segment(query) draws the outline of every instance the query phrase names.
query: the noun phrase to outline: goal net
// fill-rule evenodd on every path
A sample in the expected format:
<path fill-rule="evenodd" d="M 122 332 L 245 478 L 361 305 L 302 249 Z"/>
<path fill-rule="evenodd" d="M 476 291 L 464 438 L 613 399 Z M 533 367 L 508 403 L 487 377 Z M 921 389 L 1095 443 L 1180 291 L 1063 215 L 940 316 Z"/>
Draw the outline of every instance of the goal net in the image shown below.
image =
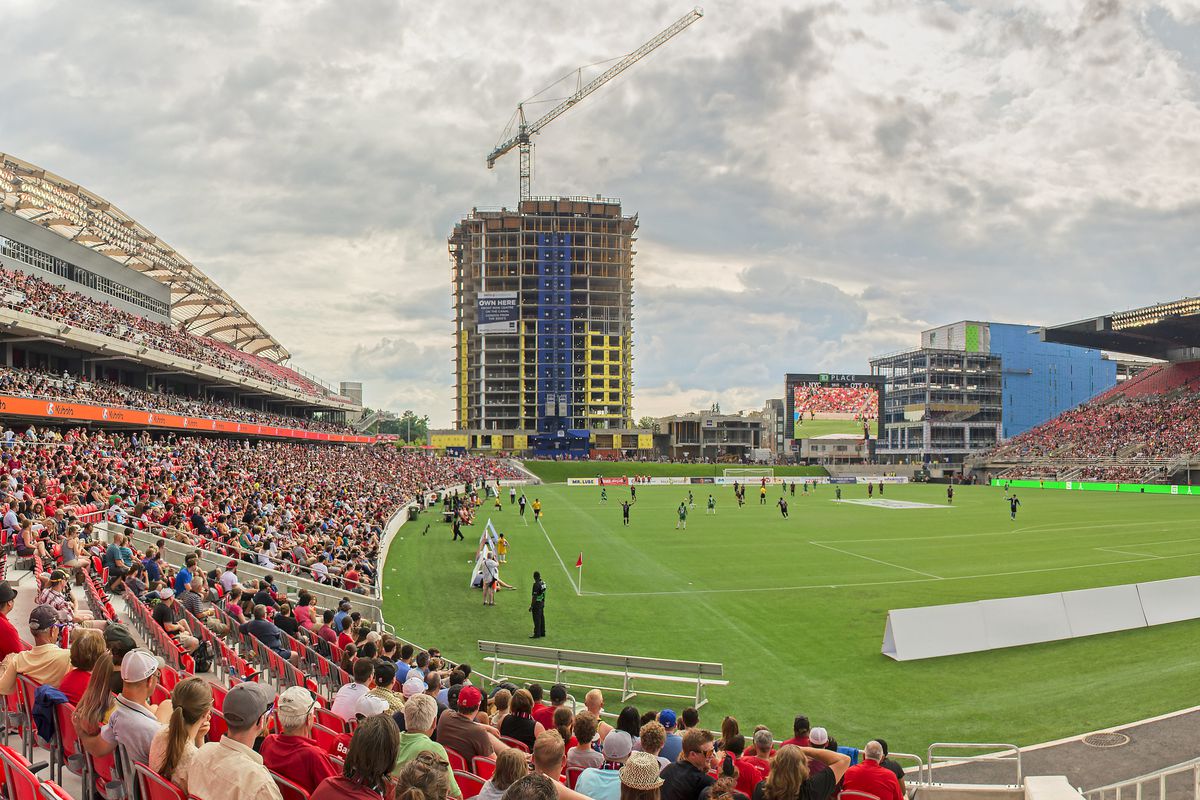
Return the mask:
<path fill-rule="evenodd" d="M 724 477 L 731 478 L 760 478 L 764 477 L 771 478 L 775 477 L 773 468 L 724 468 L 723 473 Z"/>

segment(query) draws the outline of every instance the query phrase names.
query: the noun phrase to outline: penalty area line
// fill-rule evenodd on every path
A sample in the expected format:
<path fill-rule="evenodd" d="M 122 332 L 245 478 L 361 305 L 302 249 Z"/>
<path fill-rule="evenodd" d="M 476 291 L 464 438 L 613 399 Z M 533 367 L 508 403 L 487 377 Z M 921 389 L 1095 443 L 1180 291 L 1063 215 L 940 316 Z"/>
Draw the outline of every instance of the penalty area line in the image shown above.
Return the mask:
<path fill-rule="evenodd" d="M 564 573 L 572 586 L 576 595 L 580 597 L 581 593 L 579 587 L 570 573 L 555 546 L 548 533 L 539 519 L 537 523 L 553 552 Z"/>
<path fill-rule="evenodd" d="M 885 561 L 868 556 L 848 551 L 815 541 L 810 541 L 809 544 L 814 545 L 841 554 L 855 557 L 870 561 L 874 563 L 906 571 L 937 580 L 944 580 L 941 576 L 936 575 L 890 562 Z"/>

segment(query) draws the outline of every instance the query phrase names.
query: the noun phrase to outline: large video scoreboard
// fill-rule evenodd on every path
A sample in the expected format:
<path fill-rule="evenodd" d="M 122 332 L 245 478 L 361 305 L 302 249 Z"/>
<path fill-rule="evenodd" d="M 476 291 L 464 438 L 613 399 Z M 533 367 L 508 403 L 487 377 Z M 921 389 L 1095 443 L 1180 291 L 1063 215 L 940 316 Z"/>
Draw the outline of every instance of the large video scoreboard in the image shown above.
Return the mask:
<path fill-rule="evenodd" d="M 881 411 L 884 405 L 886 391 L 884 376 L 829 373 L 789 374 L 785 376 L 785 405 L 787 418 L 792 426 L 789 440 L 801 439 L 800 424 L 802 414 L 806 420 L 811 415 L 863 420 L 869 424 L 878 420 L 880 439 L 885 436 Z"/>

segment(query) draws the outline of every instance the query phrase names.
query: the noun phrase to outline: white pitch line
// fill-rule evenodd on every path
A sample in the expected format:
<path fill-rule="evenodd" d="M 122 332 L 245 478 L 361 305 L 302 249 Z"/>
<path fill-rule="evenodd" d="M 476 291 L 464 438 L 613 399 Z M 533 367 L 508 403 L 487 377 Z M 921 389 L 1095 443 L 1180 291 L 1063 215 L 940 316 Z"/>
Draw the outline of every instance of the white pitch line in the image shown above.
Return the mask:
<path fill-rule="evenodd" d="M 761 587 L 737 589 L 708 589 L 638 592 L 594 593 L 600 596 L 655 596 L 730 593 L 742 593 L 792 591 L 814 589 L 849 588 L 943 581 L 953 581 L 970 580 L 1085 569 L 1198 556 L 1200 552 L 1168 556 L 1156 556 L 1098 563 L 991 573 L 933 578 L 918 578 L 882 581 L 845 583 L 824 583 L 778 587 Z"/>
<path fill-rule="evenodd" d="M 546 530 L 539 519 L 537 522 L 538 526 L 542 531 L 544 535 L 566 576 L 570 582 L 577 596 L 580 596 L 580 590 L 574 579 L 567 568 Z"/>
<path fill-rule="evenodd" d="M 828 541 L 844 544 L 851 543 L 881 543 L 911 541 L 927 541 L 951 539 L 965 539 L 996 536 L 1008 536 L 1013 534 L 1044 531 L 1054 533 L 1065 531 L 1087 531 L 1100 529 L 1155 525 L 1162 525 L 1161 521 L 1135 523 L 1108 523 L 1092 525 L 1058 526 L 1053 523 L 1041 523 L 1037 525 L 1025 526 L 998 531 L 963 534 L 951 534 L 924 536 L 825 540 L 812 541 L 815 545 Z M 1181 521 L 1170 526 L 1179 527 L 1190 526 L 1195 523 Z"/>
<path fill-rule="evenodd" d="M 810 544 L 838 553 L 859 558 L 883 565 L 903 570 L 934 579 L 941 580 L 943 579 L 939 576 L 929 573 L 897 564 L 885 561 L 868 556 L 844 550 L 825 544 L 813 541 L 809 541 Z"/>

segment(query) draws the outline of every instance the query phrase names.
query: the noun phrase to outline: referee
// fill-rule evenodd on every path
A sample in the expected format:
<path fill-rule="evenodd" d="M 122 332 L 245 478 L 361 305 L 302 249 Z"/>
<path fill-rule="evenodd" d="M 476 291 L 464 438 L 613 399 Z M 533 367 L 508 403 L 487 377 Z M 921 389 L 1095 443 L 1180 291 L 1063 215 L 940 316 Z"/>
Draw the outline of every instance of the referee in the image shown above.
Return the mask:
<path fill-rule="evenodd" d="M 530 611 L 532 615 L 534 628 L 533 633 L 529 638 L 533 639 L 546 637 L 545 626 L 544 608 L 547 586 L 540 576 L 540 572 L 536 571 L 533 574 L 534 581 L 532 589 Z"/>

